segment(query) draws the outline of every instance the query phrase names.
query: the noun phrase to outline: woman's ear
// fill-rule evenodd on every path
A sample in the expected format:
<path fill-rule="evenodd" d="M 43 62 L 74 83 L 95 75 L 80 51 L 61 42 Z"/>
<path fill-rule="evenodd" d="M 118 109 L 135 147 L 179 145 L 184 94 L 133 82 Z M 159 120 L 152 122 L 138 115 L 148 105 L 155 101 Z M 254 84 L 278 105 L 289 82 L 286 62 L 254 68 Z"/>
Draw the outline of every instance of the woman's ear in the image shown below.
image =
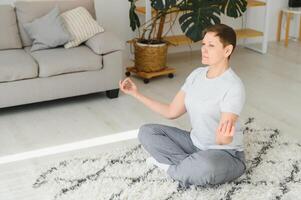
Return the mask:
<path fill-rule="evenodd" d="M 227 45 L 225 48 L 225 57 L 229 57 L 231 54 L 233 50 L 233 45 L 229 44 L 231 45 Z"/>

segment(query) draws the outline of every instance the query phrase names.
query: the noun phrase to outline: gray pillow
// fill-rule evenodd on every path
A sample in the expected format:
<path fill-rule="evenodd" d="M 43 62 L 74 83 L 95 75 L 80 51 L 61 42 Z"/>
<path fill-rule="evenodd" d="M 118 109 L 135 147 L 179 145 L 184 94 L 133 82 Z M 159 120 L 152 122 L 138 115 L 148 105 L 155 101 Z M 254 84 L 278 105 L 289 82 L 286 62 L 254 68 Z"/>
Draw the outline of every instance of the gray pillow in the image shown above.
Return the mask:
<path fill-rule="evenodd" d="M 31 50 L 32 51 L 57 47 L 66 43 L 70 40 L 70 36 L 66 31 L 64 28 L 62 20 L 61 20 L 59 8 L 56 5 L 56 7 L 49 12 L 49 13 L 42 17 L 34 20 L 33 22 L 24 24 L 24 28 L 27 33 L 32 40 L 33 40 L 33 44 Z"/>

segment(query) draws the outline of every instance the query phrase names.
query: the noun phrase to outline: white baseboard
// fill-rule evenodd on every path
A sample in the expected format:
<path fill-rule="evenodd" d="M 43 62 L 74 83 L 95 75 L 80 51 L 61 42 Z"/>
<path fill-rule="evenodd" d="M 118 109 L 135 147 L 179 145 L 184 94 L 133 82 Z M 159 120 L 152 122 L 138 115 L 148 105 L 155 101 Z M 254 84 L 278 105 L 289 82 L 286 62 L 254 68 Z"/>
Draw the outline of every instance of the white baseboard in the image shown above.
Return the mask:
<path fill-rule="evenodd" d="M 18 161 L 34 158 L 61 153 L 77 150 L 96 146 L 123 141 L 137 138 L 138 132 L 137 128 L 136 130 L 133 130 L 120 133 L 106 136 L 98 137 L 81 141 L 50 147 L 26 152 L 9 155 L 0 157 L 0 164 L 5 164 Z"/>

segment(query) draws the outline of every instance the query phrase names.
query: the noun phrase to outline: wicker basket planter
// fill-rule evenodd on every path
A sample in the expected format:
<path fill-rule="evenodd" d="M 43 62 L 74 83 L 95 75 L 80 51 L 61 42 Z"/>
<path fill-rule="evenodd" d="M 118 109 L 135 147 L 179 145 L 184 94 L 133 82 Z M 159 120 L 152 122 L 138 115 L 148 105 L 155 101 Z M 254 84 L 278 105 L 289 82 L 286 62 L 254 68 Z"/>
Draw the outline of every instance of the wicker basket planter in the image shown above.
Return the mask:
<path fill-rule="evenodd" d="M 166 43 L 156 44 L 147 44 L 136 42 L 134 42 L 135 52 L 135 66 L 137 70 L 137 71 L 146 72 L 154 72 L 162 70 L 166 68 L 166 64 L 167 50 L 168 46 Z"/>

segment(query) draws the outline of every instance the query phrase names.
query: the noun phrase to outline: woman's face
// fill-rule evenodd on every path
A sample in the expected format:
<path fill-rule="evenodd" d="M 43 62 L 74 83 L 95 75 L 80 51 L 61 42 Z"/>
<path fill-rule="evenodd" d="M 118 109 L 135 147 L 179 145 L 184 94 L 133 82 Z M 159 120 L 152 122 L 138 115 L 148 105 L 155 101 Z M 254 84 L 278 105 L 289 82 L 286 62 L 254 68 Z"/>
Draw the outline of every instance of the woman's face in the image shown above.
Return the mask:
<path fill-rule="evenodd" d="M 229 46 L 224 47 L 219 38 L 220 37 L 214 36 L 217 34 L 213 32 L 209 32 L 207 33 L 206 33 L 202 41 L 202 46 L 201 50 L 202 54 L 202 63 L 205 65 L 213 66 L 224 61 L 225 59 L 228 60 L 228 58 L 231 53 L 233 48 L 232 45 L 227 45 Z"/>

